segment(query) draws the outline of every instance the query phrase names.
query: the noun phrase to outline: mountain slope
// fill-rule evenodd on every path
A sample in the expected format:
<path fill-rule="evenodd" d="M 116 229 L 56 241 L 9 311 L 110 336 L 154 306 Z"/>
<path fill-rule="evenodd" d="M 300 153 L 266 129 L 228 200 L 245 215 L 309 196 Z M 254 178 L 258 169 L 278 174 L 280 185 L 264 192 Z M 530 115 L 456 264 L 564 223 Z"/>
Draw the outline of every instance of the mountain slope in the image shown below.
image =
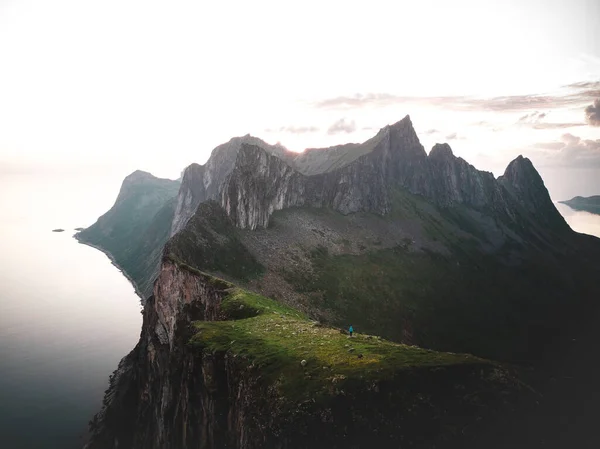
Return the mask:
<path fill-rule="evenodd" d="M 158 270 L 161 250 L 168 238 L 168 232 L 164 232 L 171 223 L 174 211 L 174 200 L 179 188 L 179 182 L 166 179 L 157 178 L 146 172 L 136 171 L 125 178 L 116 201 L 112 208 L 102 216 L 91 226 L 76 234 L 76 238 L 81 242 L 97 247 L 108 254 L 132 281 L 138 293 L 143 301 L 151 294 L 153 281 Z"/>
<path fill-rule="evenodd" d="M 337 148 L 302 168 L 297 159 L 242 140 L 211 155 L 226 165 L 210 199 L 206 195 L 206 166 L 198 166 L 181 193 L 180 226 L 165 245 L 160 273 L 145 309 L 141 340 L 112 378 L 103 409 L 94 421 L 91 448 L 138 447 L 273 448 L 306 447 L 463 447 L 464 438 L 499 410 L 511 410 L 514 394 L 528 397 L 513 376 L 496 364 L 464 363 L 473 356 L 448 356 L 448 351 L 527 364 L 552 358 L 568 333 L 597 312 L 600 240 L 572 232 L 551 202 L 542 180 L 528 158 L 517 157 L 498 180 L 454 156 L 449 145 L 439 144 L 426 154 L 408 117 L 381 130 L 367 146 L 349 146 L 350 155 Z M 380 335 L 389 340 L 379 352 L 371 342 L 340 337 L 350 323 L 359 334 Z M 437 352 L 406 348 L 414 344 Z"/>
<path fill-rule="evenodd" d="M 600 196 L 584 197 L 578 196 L 566 201 L 559 202 L 567 205 L 573 209 L 578 210 L 586 211 L 591 213 L 600 214 Z"/>

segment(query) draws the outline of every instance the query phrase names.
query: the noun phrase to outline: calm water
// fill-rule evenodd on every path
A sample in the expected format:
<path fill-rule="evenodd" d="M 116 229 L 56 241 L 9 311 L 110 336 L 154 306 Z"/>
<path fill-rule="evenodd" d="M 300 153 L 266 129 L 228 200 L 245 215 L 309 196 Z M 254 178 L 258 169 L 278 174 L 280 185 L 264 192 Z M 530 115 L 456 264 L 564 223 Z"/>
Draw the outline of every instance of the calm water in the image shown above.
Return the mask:
<path fill-rule="evenodd" d="M 561 213 L 572 229 L 578 232 L 600 237 L 600 215 L 588 213 L 589 212 L 577 211 L 572 209 L 567 205 L 556 203 L 557 210 Z"/>
<path fill-rule="evenodd" d="M 79 448 L 88 421 L 100 407 L 109 374 L 115 369 L 120 359 L 133 348 L 139 336 L 141 321 L 139 300 L 130 284 L 102 253 L 76 242 L 72 237 L 74 227 L 89 225 L 112 205 L 123 177 L 119 174 L 111 178 L 74 177 L 4 176 L 0 180 L 0 447 L 16 449 Z M 600 216 L 574 211 L 559 203 L 558 208 L 576 231 L 600 236 Z M 51 233 L 52 228 L 65 228 L 65 233 Z"/>
<path fill-rule="evenodd" d="M 114 187 L 110 188 L 112 199 L 104 198 L 97 182 L 82 182 L 81 178 L 52 183 L 49 179 L 10 176 L 0 179 L 0 303 L 0 448 L 81 448 L 80 439 L 86 430 L 88 421 L 100 407 L 109 376 L 123 356 L 133 348 L 139 336 L 141 321 L 139 300 L 130 284 L 104 254 L 92 248 L 79 244 L 72 238 L 74 227 L 89 225 L 98 214 L 97 207 L 106 210 L 114 199 Z M 66 232 L 54 234 L 51 230 L 58 227 L 66 228 Z"/>

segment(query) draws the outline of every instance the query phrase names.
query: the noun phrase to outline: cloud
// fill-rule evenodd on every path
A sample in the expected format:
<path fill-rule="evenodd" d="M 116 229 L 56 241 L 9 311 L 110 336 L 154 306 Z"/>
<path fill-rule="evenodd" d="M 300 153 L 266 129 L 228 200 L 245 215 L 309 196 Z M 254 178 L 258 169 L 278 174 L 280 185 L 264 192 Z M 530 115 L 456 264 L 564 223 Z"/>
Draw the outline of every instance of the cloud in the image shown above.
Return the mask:
<path fill-rule="evenodd" d="M 520 126 L 528 126 L 534 129 L 560 129 L 580 126 L 584 126 L 586 123 L 566 123 L 548 122 L 544 122 L 543 119 L 547 118 L 550 113 L 544 112 L 535 111 L 524 115 L 517 120 L 516 124 Z"/>
<path fill-rule="evenodd" d="M 592 126 L 600 126 L 600 98 L 596 98 L 592 105 L 587 106 L 584 111 L 585 111 L 586 122 Z"/>
<path fill-rule="evenodd" d="M 600 81 L 582 81 L 584 82 L 579 82 L 570 84 L 564 87 L 570 88 L 577 89 L 600 89 Z"/>
<path fill-rule="evenodd" d="M 594 140 L 583 139 L 570 133 L 562 134 L 561 140 L 557 141 L 534 144 L 531 148 L 534 154 L 538 155 L 545 165 L 582 168 L 600 168 L 600 139 Z"/>
<path fill-rule="evenodd" d="M 320 130 L 318 127 L 312 126 L 295 126 L 291 126 L 281 127 L 278 129 L 265 129 L 265 132 L 271 133 L 276 132 L 285 132 L 293 134 L 303 134 L 317 132 Z"/>
<path fill-rule="evenodd" d="M 472 123 L 471 122 L 471 126 L 476 126 L 486 128 L 494 132 L 502 131 L 506 128 L 500 126 L 499 127 L 497 123 L 493 123 L 486 121 L 480 121 Z"/>
<path fill-rule="evenodd" d="M 521 123 L 538 123 L 539 121 L 547 116 L 547 113 L 541 113 L 538 111 L 534 111 L 534 112 L 526 114 L 523 116 L 519 118 L 518 122 Z"/>
<path fill-rule="evenodd" d="M 341 133 L 353 133 L 356 129 L 356 124 L 354 120 L 348 122 L 345 118 L 341 118 L 330 126 L 327 132 L 331 135 Z"/>
<path fill-rule="evenodd" d="M 582 106 L 600 95 L 600 82 L 582 82 L 563 86 L 563 93 L 551 94 L 536 94 L 518 95 L 483 98 L 468 96 L 438 96 L 432 97 L 400 96 L 389 93 L 358 93 L 354 95 L 330 98 L 319 101 L 312 105 L 317 108 L 330 109 L 348 109 L 372 107 L 384 107 L 397 104 L 407 103 L 428 106 L 433 106 L 462 111 L 480 111 L 509 112 L 527 111 L 538 109 L 555 109 L 570 106 Z"/>
<path fill-rule="evenodd" d="M 430 129 L 425 131 L 421 134 L 427 135 L 430 135 L 435 134 L 441 132 L 436 129 Z"/>
<path fill-rule="evenodd" d="M 446 139 L 449 140 L 465 140 L 466 138 L 462 136 L 460 136 L 455 132 L 446 136 Z"/>
<path fill-rule="evenodd" d="M 532 125 L 533 130 L 534 129 L 559 129 L 568 128 L 572 127 L 585 126 L 585 123 L 536 123 Z"/>

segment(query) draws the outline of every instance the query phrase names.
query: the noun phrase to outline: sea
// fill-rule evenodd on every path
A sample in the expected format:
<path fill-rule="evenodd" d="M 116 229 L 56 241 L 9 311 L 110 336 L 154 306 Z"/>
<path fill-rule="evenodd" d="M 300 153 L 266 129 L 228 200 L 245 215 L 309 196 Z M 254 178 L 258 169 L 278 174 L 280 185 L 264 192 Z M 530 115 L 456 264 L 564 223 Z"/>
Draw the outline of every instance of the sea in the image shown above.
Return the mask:
<path fill-rule="evenodd" d="M 102 252 L 79 243 L 73 237 L 76 227 L 87 227 L 111 207 L 117 195 L 123 176 L 69 174 L 65 175 L 15 174 L 0 174 L 0 448 L 21 449 L 67 449 L 81 448 L 85 440 L 88 422 L 100 408 L 110 375 L 116 368 L 120 359 L 133 349 L 139 337 L 141 326 L 140 299 L 129 282 Z M 568 206 L 557 204 L 558 209 L 574 230 L 600 237 L 600 216 L 572 210 Z M 51 232 L 60 227 L 65 232 Z"/>
<path fill-rule="evenodd" d="M 110 208 L 117 195 L 121 180 L 104 177 L 17 175 L 10 174 L 0 176 L 0 449 L 59 449 L 82 448 L 88 422 L 100 408 L 109 377 L 123 357 L 135 346 L 141 330 L 141 303 L 131 284 L 102 252 L 77 242 L 73 237 L 76 227 L 88 227 L 100 215 Z M 51 232 L 62 227 L 65 232 Z"/>

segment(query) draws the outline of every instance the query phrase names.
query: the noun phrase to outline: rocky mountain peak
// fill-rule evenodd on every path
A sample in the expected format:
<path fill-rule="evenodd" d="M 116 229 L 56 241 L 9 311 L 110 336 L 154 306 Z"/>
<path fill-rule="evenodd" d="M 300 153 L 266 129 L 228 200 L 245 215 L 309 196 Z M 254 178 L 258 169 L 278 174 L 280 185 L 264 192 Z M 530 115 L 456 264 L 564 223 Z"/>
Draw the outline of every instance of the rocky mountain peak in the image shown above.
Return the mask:
<path fill-rule="evenodd" d="M 530 196 L 532 195 L 547 194 L 547 190 L 541 177 L 529 159 L 520 155 L 511 162 L 510 162 L 505 171 L 504 175 L 500 178 L 505 184 L 513 189 L 521 195 Z"/>
<path fill-rule="evenodd" d="M 532 180 L 544 182 L 541 179 L 529 158 L 527 158 L 520 155 L 516 158 L 510 162 L 505 171 L 504 176 L 507 180 L 512 180 L 516 182 L 524 180 Z"/>
<path fill-rule="evenodd" d="M 568 227 L 564 219 L 557 210 L 553 203 L 542 179 L 530 160 L 520 155 L 508 165 L 503 176 L 499 177 L 498 181 L 512 194 L 519 204 L 535 217 L 537 222 L 544 226 L 563 229 Z"/>
<path fill-rule="evenodd" d="M 179 185 L 179 181 L 176 181 L 157 177 L 148 172 L 140 170 L 136 170 L 126 177 L 124 178 L 116 201 L 119 203 L 132 195 L 136 195 L 135 191 L 142 189 L 165 188 L 171 188 Z"/>
<path fill-rule="evenodd" d="M 397 122 L 391 125 L 388 125 L 387 128 L 398 130 L 402 129 L 406 130 L 413 129 L 413 124 L 411 120 L 409 115 L 407 114 L 406 116 Z"/>
<path fill-rule="evenodd" d="M 148 172 L 140 170 L 136 170 L 126 177 L 125 178 L 123 183 L 134 183 L 151 179 L 159 179 L 155 177 L 155 176 Z"/>
<path fill-rule="evenodd" d="M 433 147 L 429 154 L 429 158 L 441 160 L 442 159 L 450 159 L 454 157 L 453 152 L 449 144 L 445 143 L 441 144 L 437 142 Z"/>
<path fill-rule="evenodd" d="M 241 148 L 245 145 L 258 147 L 273 155 L 285 161 L 290 161 L 296 156 L 280 144 L 271 145 L 259 138 L 247 134 L 243 136 L 233 137 L 229 141 L 214 148 L 208 160 L 205 165 L 192 164 L 185 170 L 178 198 L 170 235 L 173 235 L 183 228 L 200 203 L 204 201 L 218 198 L 222 184 L 232 171 Z"/>

